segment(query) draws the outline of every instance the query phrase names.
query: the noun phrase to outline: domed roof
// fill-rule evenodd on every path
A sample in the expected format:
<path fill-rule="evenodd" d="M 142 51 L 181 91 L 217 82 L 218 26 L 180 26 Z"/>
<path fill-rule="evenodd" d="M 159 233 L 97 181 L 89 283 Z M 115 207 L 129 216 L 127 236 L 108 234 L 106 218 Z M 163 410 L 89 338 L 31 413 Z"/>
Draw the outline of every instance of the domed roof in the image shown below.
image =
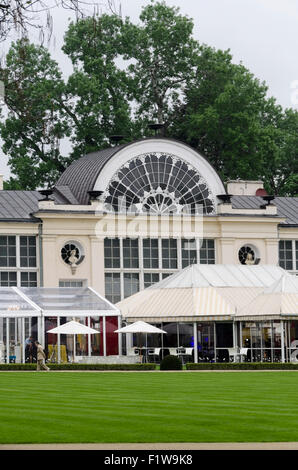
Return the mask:
<path fill-rule="evenodd" d="M 216 205 L 216 195 L 224 193 L 225 189 L 215 170 L 201 154 L 183 142 L 158 136 L 144 139 L 94 152 L 86 155 L 73 162 L 64 172 L 59 179 L 55 187 L 57 192 L 60 188 L 67 188 L 77 202 L 84 205 L 89 203 L 88 190 L 103 191 L 105 202 L 115 207 L 119 198 L 126 198 L 130 205 L 138 203 L 146 210 L 155 206 L 155 210 L 159 211 L 161 207 L 170 208 L 203 203 L 205 213 L 212 213 Z"/>
<path fill-rule="evenodd" d="M 108 160 L 129 143 L 124 145 L 117 146 L 93 152 L 82 157 L 72 163 L 62 174 L 56 184 L 57 187 L 63 186 L 67 186 L 80 204 L 88 204 L 89 200 L 88 191 L 92 190 L 100 172 Z"/>

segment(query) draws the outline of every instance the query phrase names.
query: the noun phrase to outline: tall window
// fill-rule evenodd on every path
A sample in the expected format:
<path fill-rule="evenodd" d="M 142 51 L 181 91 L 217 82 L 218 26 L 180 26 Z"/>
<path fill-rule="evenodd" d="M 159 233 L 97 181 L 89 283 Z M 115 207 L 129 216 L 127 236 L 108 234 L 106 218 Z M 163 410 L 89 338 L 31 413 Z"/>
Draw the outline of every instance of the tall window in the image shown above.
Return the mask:
<path fill-rule="evenodd" d="M 173 239 L 162 239 L 162 268 L 165 269 L 177 269 L 178 267 L 177 250 L 177 240 Z"/>
<path fill-rule="evenodd" d="M 36 238 L 32 236 L 21 236 L 20 239 L 20 263 L 21 267 L 36 267 Z"/>
<path fill-rule="evenodd" d="M 202 245 L 200 249 L 200 264 L 215 264 L 215 247 L 214 240 L 210 239 L 204 239 Z"/>
<path fill-rule="evenodd" d="M 182 240 L 181 244 L 182 258 L 182 268 L 184 268 L 192 264 L 196 264 L 197 262 L 197 243 L 195 239 L 191 240 Z"/>
<path fill-rule="evenodd" d="M 139 266 L 139 254 L 138 243 L 138 239 L 124 239 L 123 242 L 123 267 L 126 268 L 138 268 Z"/>
<path fill-rule="evenodd" d="M 116 238 L 114 239 L 106 238 L 104 241 L 104 250 L 105 264 L 105 268 L 120 268 L 120 240 Z"/>
<path fill-rule="evenodd" d="M 159 256 L 158 239 L 144 239 L 143 242 L 143 265 L 144 269 L 158 269 L 159 267 Z"/>
<path fill-rule="evenodd" d="M 116 303 L 121 300 L 120 276 L 120 273 L 105 273 L 105 296 L 110 302 L 115 303 Z"/>
<path fill-rule="evenodd" d="M 38 285 L 37 276 L 37 261 L 36 236 L 2 235 L 0 237 L 0 286 L 13 286 L 34 287 Z"/>
<path fill-rule="evenodd" d="M 298 240 L 280 240 L 279 243 L 279 265 L 283 268 L 287 270 L 297 270 L 298 272 Z"/>
<path fill-rule="evenodd" d="M 16 267 L 16 236 L 0 236 L 0 266 L 3 267 Z"/>
<path fill-rule="evenodd" d="M 139 290 L 139 274 L 137 273 L 124 273 L 124 298 L 128 297 L 138 292 Z"/>

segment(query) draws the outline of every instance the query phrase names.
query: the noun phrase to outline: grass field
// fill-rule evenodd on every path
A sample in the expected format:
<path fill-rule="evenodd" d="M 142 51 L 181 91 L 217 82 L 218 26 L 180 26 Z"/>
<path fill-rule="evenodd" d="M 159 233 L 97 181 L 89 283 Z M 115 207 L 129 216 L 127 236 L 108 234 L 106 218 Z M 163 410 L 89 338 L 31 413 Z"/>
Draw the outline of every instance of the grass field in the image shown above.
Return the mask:
<path fill-rule="evenodd" d="M 179 372 L 161 373 L 143 373 L 41 372 L 0 372 L 0 443 L 55 443 L 188 442 L 267 442 L 298 441 L 298 372 L 233 372 L 183 373 Z"/>

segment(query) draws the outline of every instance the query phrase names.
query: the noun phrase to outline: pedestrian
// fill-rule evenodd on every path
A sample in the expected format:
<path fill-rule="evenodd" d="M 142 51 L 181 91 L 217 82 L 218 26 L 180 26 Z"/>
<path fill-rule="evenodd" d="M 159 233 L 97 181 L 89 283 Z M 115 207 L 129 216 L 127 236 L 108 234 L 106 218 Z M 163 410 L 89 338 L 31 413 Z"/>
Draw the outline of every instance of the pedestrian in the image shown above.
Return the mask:
<path fill-rule="evenodd" d="M 32 363 L 33 361 L 33 348 L 34 340 L 32 336 L 29 336 L 25 341 L 25 357 L 28 358 L 29 363 Z"/>
<path fill-rule="evenodd" d="M 35 370 L 40 371 L 41 367 L 42 368 L 45 370 L 50 371 L 50 370 L 46 365 L 44 361 L 46 357 L 46 355 L 42 346 L 38 341 L 35 341 L 35 343 L 37 350 L 37 369 Z"/>

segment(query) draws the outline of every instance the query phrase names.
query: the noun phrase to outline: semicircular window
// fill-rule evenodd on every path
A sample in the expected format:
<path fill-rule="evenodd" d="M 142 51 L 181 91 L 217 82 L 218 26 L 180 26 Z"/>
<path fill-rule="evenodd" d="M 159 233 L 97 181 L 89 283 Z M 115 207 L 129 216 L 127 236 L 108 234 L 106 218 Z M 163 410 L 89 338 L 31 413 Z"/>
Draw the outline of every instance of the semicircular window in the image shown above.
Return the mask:
<path fill-rule="evenodd" d="M 160 214 L 184 212 L 209 214 L 214 213 L 215 201 L 206 181 L 192 165 L 181 159 L 166 153 L 151 153 L 139 156 L 128 161 L 115 173 L 103 195 L 105 203 L 112 206 L 114 211 L 128 210 Z"/>

